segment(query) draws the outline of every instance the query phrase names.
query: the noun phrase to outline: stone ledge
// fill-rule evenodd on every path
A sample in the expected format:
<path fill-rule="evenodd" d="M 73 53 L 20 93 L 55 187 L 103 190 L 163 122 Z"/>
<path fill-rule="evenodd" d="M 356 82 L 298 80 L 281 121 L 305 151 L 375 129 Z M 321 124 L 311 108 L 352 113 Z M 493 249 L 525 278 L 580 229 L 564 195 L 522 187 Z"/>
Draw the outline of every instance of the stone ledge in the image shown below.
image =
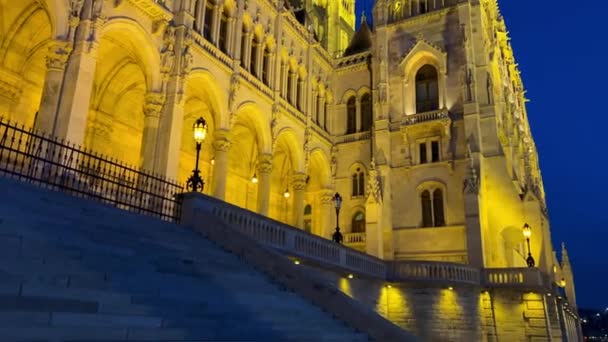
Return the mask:
<path fill-rule="evenodd" d="M 204 224 L 198 224 L 191 226 L 194 230 L 200 233 L 226 250 L 236 255 L 260 271 L 268 275 L 281 285 L 291 290 L 331 314 L 337 319 L 343 321 L 356 330 L 367 333 L 372 339 L 380 341 L 417 341 L 416 338 L 344 294 L 324 281 L 317 275 L 300 269 L 283 255 L 260 246 L 256 241 L 233 229 L 216 218 L 199 209 L 193 213 L 193 222 L 204 222 Z"/>

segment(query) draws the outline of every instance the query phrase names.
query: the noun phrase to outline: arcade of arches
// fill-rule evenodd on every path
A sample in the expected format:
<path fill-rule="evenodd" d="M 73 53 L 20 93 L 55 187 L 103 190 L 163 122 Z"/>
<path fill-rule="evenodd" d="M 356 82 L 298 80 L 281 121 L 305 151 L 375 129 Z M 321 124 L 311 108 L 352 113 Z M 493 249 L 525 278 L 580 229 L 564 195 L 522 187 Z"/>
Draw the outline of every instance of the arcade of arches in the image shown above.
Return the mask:
<path fill-rule="evenodd" d="M 0 0 L 0 113 L 12 121 L 56 135 L 103 155 L 130 165 L 171 175 L 183 183 L 189 176 L 195 162 L 195 148 L 191 130 L 194 121 L 202 116 L 208 124 L 209 134 L 202 148 L 200 166 L 205 183 L 205 193 L 323 236 L 330 237 L 334 227 L 334 207 L 331 199 L 334 194 L 327 147 L 315 147 L 305 153 L 302 136 L 285 121 L 277 135 L 271 135 L 268 114 L 253 104 L 241 104 L 232 115 L 223 103 L 228 102 L 221 85 L 211 72 L 189 72 L 175 76 L 176 66 L 165 61 L 178 52 L 170 45 L 158 47 L 162 34 L 158 39 L 151 35 L 135 19 L 104 19 L 103 25 L 95 26 L 102 18 L 93 8 L 76 17 L 64 18 L 57 14 L 71 15 L 71 10 L 56 7 L 62 0 L 30 0 L 18 1 Z M 170 87 L 183 81 L 181 88 L 176 85 L 172 99 Z M 172 117 L 170 126 L 162 122 L 165 117 Z M 89 38 L 78 30 L 87 31 Z"/>

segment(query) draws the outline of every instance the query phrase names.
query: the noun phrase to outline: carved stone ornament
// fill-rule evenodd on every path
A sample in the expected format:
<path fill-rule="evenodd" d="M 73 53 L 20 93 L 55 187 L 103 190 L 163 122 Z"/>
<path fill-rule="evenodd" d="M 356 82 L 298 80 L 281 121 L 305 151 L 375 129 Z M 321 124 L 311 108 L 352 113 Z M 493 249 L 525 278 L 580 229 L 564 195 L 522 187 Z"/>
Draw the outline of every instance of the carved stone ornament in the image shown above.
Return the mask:
<path fill-rule="evenodd" d="M 228 97 L 228 107 L 231 112 L 235 112 L 236 101 L 239 89 L 240 89 L 240 74 L 238 73 L 232 73 L 230 81 L 230 85 Z"/>
<path fill-rule="evenodd" d="M 373 199 L 377 203 L 382 203 L 383 197 L 382 198 L 381 182 L 378 173 L 376 169 L 375 162 L 373 159 L 371 162 L 370 169 L 368 177 L 367 188 L 368 200 Z"/>
<path fill-rule="evenodd" d="M 161 73 L 166 74 L 170 74 L 174 70 L 175 64 L 175 51 L 174 47 L 175 35 L 175 28 L 171 26 L 168 26 L 165 31 L 163 38 L 163 44 L 160 52 L 161 54 Z"/>
<path fill-rule="evenodd" d="M 46 60 L 46 64 L 48 69 L 55 70 L 64 70 L 67 64 L 67 62 L 72 51 L 71 45 L 67 42 L 63 41 L 54 42 L 49 48 L 49 51 Z"/>
<path fill-rule="evenodd" d="M 163 107 L 165 100 L 165 95 L 162 93 L 156 92 L 152 92 L 147 94 L 146 93 L 144 109 L 144 114 L 146 117 L 151 116 L 155 117 L 159 117 Z"/>
<path fill-rule="evenodd" d="M 308 176 L 305 174 L 301 173 L 297 173 L 292 176 L 292 186 L 294 191 L 301 191 L 305 190 L 306 185 Z"/>
<path fill-rule="evenodd" d="M 260 174 L 270 174 L 272 171 L 272 155 L 270 154 L 263 154 L 258 157 L 258 161 L 257 172 Z"/>
<path fill-rule="evenodd" d="M 213 146 L 216 152 L 228 152 L 231 146 L 231 144 L 229 140 L 225 137 L 221 138 L 216 138 L 213 142 Z"/>

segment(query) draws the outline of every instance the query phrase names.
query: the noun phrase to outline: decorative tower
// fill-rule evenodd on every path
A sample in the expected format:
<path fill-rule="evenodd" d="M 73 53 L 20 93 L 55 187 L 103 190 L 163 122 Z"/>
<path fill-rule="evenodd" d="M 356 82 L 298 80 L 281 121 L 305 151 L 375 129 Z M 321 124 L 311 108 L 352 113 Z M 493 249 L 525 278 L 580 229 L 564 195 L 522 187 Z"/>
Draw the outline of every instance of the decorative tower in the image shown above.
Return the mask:
<path fill-rule="evenodd" d="M 344 0 L 340 1 L 330 0 L 306 0 L 305 6 L 308 19 L 314 30 L 316 37 L 331 54 L 341 54 L 347 47 L 354 32 L 356 15 L 355 12 L 355 0 Z"/>

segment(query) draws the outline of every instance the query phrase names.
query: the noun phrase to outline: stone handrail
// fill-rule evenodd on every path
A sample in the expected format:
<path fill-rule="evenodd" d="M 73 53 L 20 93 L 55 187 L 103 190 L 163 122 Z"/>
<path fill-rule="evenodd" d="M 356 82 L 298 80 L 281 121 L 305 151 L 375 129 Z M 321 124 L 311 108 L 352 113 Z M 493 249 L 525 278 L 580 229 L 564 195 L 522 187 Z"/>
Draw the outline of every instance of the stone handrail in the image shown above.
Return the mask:
<path fill-rule="evenodd" d="M 393 281 L 412 280 L 435 282 L 456 283 L 480 284 L 480 273 L 478 269 L 466 265 L 460 264 L 435 262 L 415 261 L 396 261 L 391 263 L 390 275 Z"/>
<path fill-rule="evenodd" d="M 366 239 L 366 234 L 367 233 L 364 232 L 360 233 L 347 233 L 343 234 L 344 238 L 344 243 L 348 245 L 348 244 L 365 243 Z"/>
<path fill-rule="evenodd" d="M 511 287 L 515 286 L 528 287 L 544 287 L 547 283 L 544 278 L 545 278 L 538 268 L 488 268 L 484 270 L 484 282 L 486 286 L 497 287 Z"/>
<path fill-rule="evenodd" d="M 552 282 L 538 268 L 507 268 L 481 269 L 464 264 L 444 262 L 404 260 L 400 261 L 385 261 L 342 245 L 250 211 L 200 193 L 181 194 L 182 208 L 182 224 L 192 224 L 192 217 L 187 217 L 200 210 L 223 222 L 230 227 L 254 240 L 261 245 L 286 255 L 346 274 L 351 273 L 355 275 L 397 282 L 404 281 L 434 283 L 449 285 L 465 284 L 491 288 L 519 286 L 529 288 L 543 288 Z M 344 233 L 345 244 L 365 243 L 366 233 Z"/>
<path fill-rule="evenodd" d="M 425 112 L 411 115 L 407 115 L 404 119 L 405 125 L 412 125 L 420 123 L 425 122 L 444 119 L 448 119 L 449 115 L 448 111 L 444 109 L 440 109 L 440 110 Z"/>
<path fill-rule="evenodd" d="M 197 194 L 199 200 L 196 209 L 201 209 L 217 218 L 263 245 L 271 248 L 290 256 L 310 261 L 329 267 L 336 268 L 349 273 L 364 276 L 385 279 L 387 267 L 384 261 L 367 254 L 362 253 L 331 241 L 295 228 L 280 222 L 202 194 Z M 192 208 L 184 208 L 186 212 Z"/>

